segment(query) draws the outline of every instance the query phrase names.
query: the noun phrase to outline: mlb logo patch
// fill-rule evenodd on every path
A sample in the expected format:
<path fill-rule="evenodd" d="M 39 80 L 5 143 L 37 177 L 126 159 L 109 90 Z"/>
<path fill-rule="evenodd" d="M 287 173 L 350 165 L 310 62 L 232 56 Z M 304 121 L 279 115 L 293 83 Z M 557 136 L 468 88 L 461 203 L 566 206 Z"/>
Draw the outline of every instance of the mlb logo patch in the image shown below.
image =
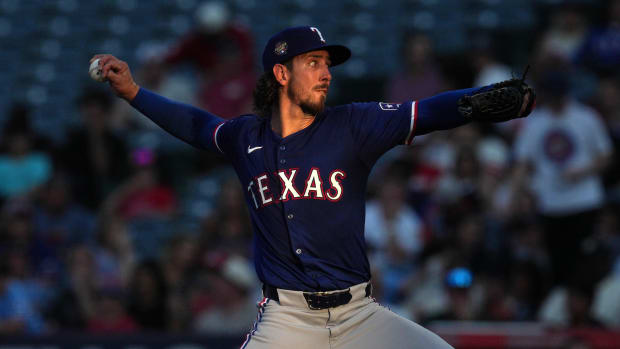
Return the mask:
<path fill-rule="evenodd" d="M 274 50 L 275 54 L 280 56 L 286 54 L 288 49 L 288 46 L 287 42 L 283 41 L 280 42 L 279 42 L 275 45 L 275 49 Z"/>
<path fill-rule="evenodd" d="M 389 111 L 393 111 L 398 110 L 401 104 L 399 103 L 393 103 L 379 102 L 379 106 L 382 110 Z"/>

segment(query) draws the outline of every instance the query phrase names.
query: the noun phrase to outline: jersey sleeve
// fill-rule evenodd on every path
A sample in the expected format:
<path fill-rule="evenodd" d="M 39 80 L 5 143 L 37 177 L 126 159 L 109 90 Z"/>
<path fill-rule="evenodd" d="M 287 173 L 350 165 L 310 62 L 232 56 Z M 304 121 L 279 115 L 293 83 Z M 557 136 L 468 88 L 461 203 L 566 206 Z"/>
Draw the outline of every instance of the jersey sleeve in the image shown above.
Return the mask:
<path fill-rule="evenodd" d="M 215 148 L 218 152 L 228 157 L 234 156 L 233 152 L 239 140 L 239 135 L 243 122 L 243 117 L 239 117 L 232 119 L 223 121 L 214 127 L 212 134 L 212 141 Z"/>
<path fill-rule="evenodd" d="M 166 131 L 176 137 L 195 147 L 224 153 L 225 144 L 219 141 L 218 134 L 222 132 L 225 120 L 213 114 L 186 104 L 176 102 L 168 99 L 143 88 L 141 88 L 135 98 L 131 101 L 131 105 Z"/>
<path fill-rule="evenodd" d="M 468 123 L 470 120 L 464 117 L 458 110 L 458 100 L 465 95 L 472 94 L 490 88 L 492 85 L 482 87 L 447 91 L 437 95 L 417 101 L 409 101 L 401 104 L 377 102 L 371 103 L 355 103 L 351 105 L 350 120 L 355 140 L 358 144 L 363 159 L 370 163 L 395 145 L 402 144 L 411 145 L 414 135 L 422 135 L 433 131 L 451 129 Z"/>
<path fill-rule="evenodd" d="M 378 102 L 360 103 L 354 103 L 350 105 L 350 117 L 349 122 L 354 142 L 363 161 L 370 165 L 374 164 L 378 157 L 393 147 L 400 144 L 411 144 L 415 132 L 416 120 L 416 102 L 410 101 L 402 104 Z"/>

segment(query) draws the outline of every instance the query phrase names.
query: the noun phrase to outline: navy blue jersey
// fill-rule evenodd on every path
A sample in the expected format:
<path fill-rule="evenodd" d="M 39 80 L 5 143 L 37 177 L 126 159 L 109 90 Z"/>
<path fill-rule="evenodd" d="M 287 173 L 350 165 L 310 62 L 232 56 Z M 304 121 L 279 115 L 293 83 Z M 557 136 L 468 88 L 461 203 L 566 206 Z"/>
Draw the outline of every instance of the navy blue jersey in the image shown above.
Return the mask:
<path fill-rule="evenodd" d="M 253 115 L 247 115 L 226 121 L 205 111 L 168 100 L 141 88 L 132 105 L 172 134 L 197 147 L 219 152 L 228 158 L 234 167 L 244 189 L 254 231 L 254 249 L 256 270 L 260 280 L 278 288 L 307 291 L 323 291 L 346 288 L 370 280 L 370 270 L 365 250 L 364 230 L 366 185 L 371 168 L 382 154 L 398 144 L 410 144 L 414 135 L 457 126 L 466 122 L 456 110 L 456 99 L 472 90 L 451 91 L 419 102 L 410 101 L 401 104 L 385 103 L 357 103 L 329 108 L 317 116 L 311 125 L 300 131 L 283 138 L 272 132 L 270 120 Z"/>
<path fill-rule="evenodd" d="M 261 280 L 279 288 L 309 291 L 343 289 L 369 280 L 370 273 L 365 251 L 364 233 L 366 184 L 371 169 L 379 156 L 397 144 L 404 144 L 411 136 L 416 114 L 412 112 L 412 102 L 402 104 L 362 103 L 329 108 L 319 115 L 309 127 L 283 138 L 272 132 L 269 120 L 253 115 L 240 117 L 221 124 L 214 133 L 214 144 L 232 163 L 244 188 L 254 230 L 254 246 L 256 270 Z"/>

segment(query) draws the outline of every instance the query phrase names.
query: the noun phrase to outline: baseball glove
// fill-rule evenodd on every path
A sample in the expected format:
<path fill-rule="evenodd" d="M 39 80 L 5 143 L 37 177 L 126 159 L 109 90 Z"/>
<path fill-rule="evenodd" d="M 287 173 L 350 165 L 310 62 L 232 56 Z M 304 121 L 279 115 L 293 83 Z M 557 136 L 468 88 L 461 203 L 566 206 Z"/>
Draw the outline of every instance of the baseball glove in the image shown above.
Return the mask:
<path fill-rule="evenodd" d="M 529 65 L 525 71 L 524 76 L 520 79 L 512 79 L 491 85 L 490 87 L 470 95 L 465 95 L 458 100 L 458 109 L 461 114 L 468 119 L 483 122 L 501 122 L 516 118 L 524 117 L 528 116 L 534 107 L 536 98 L 535 93 L 532 88 L 527 85 L 524 80 L 529 68 Z M 521 111 L 525 96 L 529 94 L 529 101 L 523 113 Z"/>

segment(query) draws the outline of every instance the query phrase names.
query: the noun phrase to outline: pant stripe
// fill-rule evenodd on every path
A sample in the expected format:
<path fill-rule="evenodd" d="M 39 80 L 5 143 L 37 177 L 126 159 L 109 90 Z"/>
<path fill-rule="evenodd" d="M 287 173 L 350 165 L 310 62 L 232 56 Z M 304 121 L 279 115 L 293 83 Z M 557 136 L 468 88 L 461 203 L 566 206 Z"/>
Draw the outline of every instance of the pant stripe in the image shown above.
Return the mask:
<path fill-rule="evenodd" d="M 250 340 L 253 334 L 257 331 L 258 325 L 261 322 L 265 307 L 268 303 L 270 299 L 264 297 L 262 301 L 258 303 L 258 312 L 256 321 L 255 321 L 253 326 L 249 333 L 246 335 L 246 339 L 241 346 L 240 349 L 245 349 Z"/>

